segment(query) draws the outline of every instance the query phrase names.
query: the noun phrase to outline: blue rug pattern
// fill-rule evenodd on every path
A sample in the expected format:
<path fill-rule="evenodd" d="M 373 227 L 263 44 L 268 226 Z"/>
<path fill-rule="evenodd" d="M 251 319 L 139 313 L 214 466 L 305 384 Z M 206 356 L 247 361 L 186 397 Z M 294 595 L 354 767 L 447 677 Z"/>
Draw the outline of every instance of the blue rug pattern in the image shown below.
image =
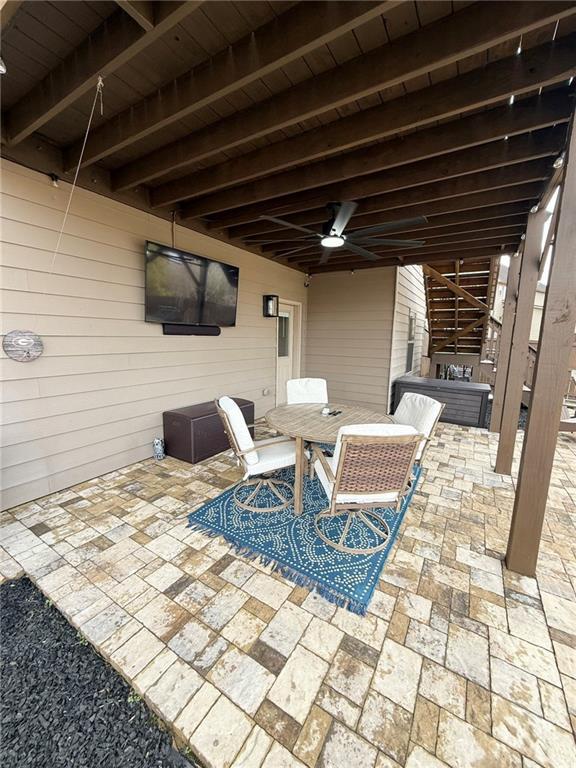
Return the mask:
<path fill-rule="evenodd" d="M 339 552 L 325 544 L 316 533 L 314 526 L 314 515 L 328 506 L 328 501 L 319 480 L 305 477 L 303 493 L 303 515 L 295 517 L 292 504 L 280 513 L 256 513 L 243 511 L 233 502 L 234 486 L 189 514 L 189 527 L 214 537 L 221 536 L 232 545 L 237 554 L 250 559 L 256 559 L 278 572 L 297 585 L 313 589 L 329 601 L 363 616 L 366 611 L 419 479 L 422 468 L 416 466 L 413 480 L 408 493 L 404 498 L 399 512 L 392 508 L 378 510 L 389 526 L 390 534 L 385 549 L 373 554 L 348 554 Z M 350 530 L 351 540 L 356 546 L 371 544 L 366 526 L 358 526 Z M 293 484 L 294 468 L 288 468 L 277 473 L 275 477 Z M 343 518 L 331 518 L 327 523 L 335 534 L 343 524 Z M 278 504 L 276 497 L 267 499 L 261 494 L 260 503 Z"/>

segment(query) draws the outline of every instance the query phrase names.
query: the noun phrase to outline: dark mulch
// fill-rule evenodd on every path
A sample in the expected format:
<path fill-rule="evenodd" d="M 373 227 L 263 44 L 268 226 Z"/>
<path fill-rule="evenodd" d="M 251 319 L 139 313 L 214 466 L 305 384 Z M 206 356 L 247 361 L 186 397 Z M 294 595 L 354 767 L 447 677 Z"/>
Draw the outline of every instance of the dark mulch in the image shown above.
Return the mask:
<path fill-rule="evenodd" d="M 525 430 L 528 410 L 524 405 L 521 405 L 519 416 L 518 425 L 518 430 Z M 492 404 L 492 400 L 489 400 L 487 410 L 486 412 L 485 427 L 489 428 L 491 417 Z"/>
<path fill-rule="evenodd" d="M 159 728 L 150 711 L 134 694 L 124 680 L 99 656 L 29 580 L 21 579 L 0 585 L 1 643 L 0 648 L 0 764 L 4 768 L 60 768 L 98 768 L 190 768 L 191 764 L 173 748 L 170 735 Z"/>

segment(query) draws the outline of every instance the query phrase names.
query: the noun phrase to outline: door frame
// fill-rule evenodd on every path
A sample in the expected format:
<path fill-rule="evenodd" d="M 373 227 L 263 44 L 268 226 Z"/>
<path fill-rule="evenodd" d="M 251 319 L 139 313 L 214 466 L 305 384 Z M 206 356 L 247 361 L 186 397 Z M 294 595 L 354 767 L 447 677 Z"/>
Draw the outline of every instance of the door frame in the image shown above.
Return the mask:
<path fill-rule="evenodd" d="M 301 376 L 302 348 L 302 302 L 286 299 L 279 297 L 279 309 L 282 304 L 290 306 L 293 311 L 292 346 L 292 377 L 297 378 Z M 275 351 L 275 402 L 278 403 L 278 318 L 276 324 Z"/>

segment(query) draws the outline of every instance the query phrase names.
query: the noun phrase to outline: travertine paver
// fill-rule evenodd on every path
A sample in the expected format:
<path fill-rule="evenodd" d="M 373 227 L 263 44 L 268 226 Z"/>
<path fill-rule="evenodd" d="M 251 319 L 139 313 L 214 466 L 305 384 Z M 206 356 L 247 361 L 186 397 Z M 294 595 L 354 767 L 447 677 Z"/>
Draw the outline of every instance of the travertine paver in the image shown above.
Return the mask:
<path fill-rule="evenodd" d="M 513 502 L 513 480 L 491 472 L 498 437 L 481 430 L 442 425 L 426 458 L 425 471 L 365 618 L 354 615 L 272 573 L 270 568 L 236 556 L 226 542 L 188 529 L 187 513 L 238 479 L 238 470 L 227 453 L 193 467 L 172 459 L 143 461 L 7 512 L 0 517 L 0 573 L 3 580 L 27 573 L 75 626 L 111 662 L 209 768 L 399 768 L 568 768 L 576 763 L 576 438 L 560 435 L 536 579 L 508 572 L 502 564 Z"/>

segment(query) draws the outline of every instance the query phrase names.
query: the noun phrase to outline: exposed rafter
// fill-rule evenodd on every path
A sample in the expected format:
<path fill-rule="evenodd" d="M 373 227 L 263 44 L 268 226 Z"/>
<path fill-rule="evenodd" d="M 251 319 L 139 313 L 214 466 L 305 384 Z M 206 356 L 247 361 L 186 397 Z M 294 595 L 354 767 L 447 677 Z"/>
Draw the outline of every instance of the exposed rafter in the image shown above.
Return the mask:
<path fill-rule="evenodd" d="M 112 174 L 115 189 L 125 189 L 206 158 L 213 154 L 248 142 L 275 131 L 370 95 L 378 91 L 439 68 L 471 55 L 575 11 L 571 2 L 518 2 L 514 4 L 483 2 L 475 4 L 412 33 L 307 80 L 245 110 L 167 145 L 123 166 Z"/>
<path fill-rule="evenodd" d="M 154 27 L 155 19 L 155 3 L 151 0 L 116 0 L 116 3 L 138 23 L 144 30 L 149 31 Z"/>
<path fill-rule="evenodd" d="M 156 24 L 147 32 L 129 16 L 120 10 L 107 19 L 76 49 L 23 98 L 13 106 L 6 117 L 6 127 L 7 143 L 12 144 L 20 142 L 72 104 L 94 86 L 98 75 L 106 76 L 119 68 L 163 35 L 200 5 L 200 1 L 179 2 L 161 3 Z"/>
<path fill-rule="evenodd" d="M 383 217 L 381 213 L 402 208 L 402 218 L 407 217 L 406 210 L 422 210 L 421 214 L 408 215 L 431 215 L 430 210 L 442 213 L 480 207 L 483 201 L 489 206 L 496 202 L 515 202 L 528 199 L 537 199 L 542 189 L 543 184 L 530 179 L 531 169 L 524 170 L 522 166 L 496 169 L 473 175 L 451 179 L 432 185 L 426 185 L 392 192 L 370 198 L 366 202 L 372 200 L 370 212 L 351 219 L 351 229 L 371 226 L 399 217 L 397 212 L 390 216 Z M 254 224 L 231 229 L 231 234 L 242 239 L 252 234 L 262 233 L 262 225 Z M 325 210 L 320 222 L 326 219 Z"/>
<path fill-rule="evenodd" d="M 386 2 L 320 2 L 298 3 L 279 17 L 258 29 L 205 63 L 169 83 L 147 98 L 132 106 L 105 123 L 92 134 L 87 143 L 83 161 L 86 166 L 189 115 L 242 88 L 258 79 L 374 18 L 399 3 L 390 1 Z M 68 167 L 75 165 L 80 152 L 81 142 L 72 145 L 66 154 Z"/>
<path fill-rule="evenodd" d="M 511 106 L 498 107 L 482 114 L 470 116 L 400 138 L 396 138 L 365 148 L 256 181 L 222 193 L 234 209 L 212 217 L 213 225 L 220 228 L 256 220 L 265 211 L 283 215 L 290 211 L 301 210 L 293 207 L 299 196 L 314 207 L 320 190 L 316 187 L 330 185 L 329 196 L 339 197 L 340 184 L 354 183 L 357 177 L 364 177 L 387 169 L 495 141 L 505 138 L 567 122 L 570 118 L 572 106 L 565 92 L 553 92 L 539 97 L 522 100 Z M 194 212 L 193 204 L 183 206 L 183 214 Z M 246 200 L 255 201 L 263 198 L 267 201 L 246 204 Z M 243 191 L 246 196 L 242 198 L 237 195 Z M 316 191 L 308 192 L 312 187 Z"/>
<path fill-rule="evenodd" d="M 576 73 L 576 34 L 488 65 L 484 68 L 437 84 L 376 107 L 358 113 L 284 141 L 269 146 L 156 188 L 153 194 L 153 204 L 163 205 L 169 200 L 200 197 L 186 208 L 186 216 L 201 216 L 239 205 L 246 197 L 238 197 L 238 189 L 213 194 L 218 190 L 284 169 L 295 163 L 301 163 L 390 136 L 402 131 L 419 127 L 469 111 L 497 103 L 513 95 L 518 96 L 549 84 L 560 82 Z M 259 190 L 253 199 L 266 199 Z"/>

